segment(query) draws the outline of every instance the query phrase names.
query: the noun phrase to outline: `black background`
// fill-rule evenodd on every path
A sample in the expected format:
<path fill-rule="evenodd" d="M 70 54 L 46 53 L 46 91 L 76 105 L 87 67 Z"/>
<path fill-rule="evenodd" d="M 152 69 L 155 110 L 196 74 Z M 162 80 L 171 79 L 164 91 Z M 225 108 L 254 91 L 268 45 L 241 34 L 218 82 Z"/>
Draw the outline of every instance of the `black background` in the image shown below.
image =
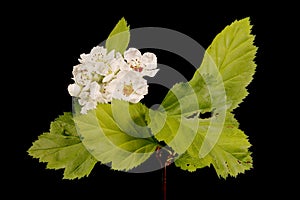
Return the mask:
<path fill-rule="evenodd" d="M 63 170 L 45 170 L 46 164 L 30 157 L 26 152 L 41 133 L 48 131 L 50 122 L 64 112 L 71 111 L 71 99 L 66 88 L 71 83 L 72 69 L 81 53 L 85 53 L 105 39 L 119 19 L 124 16 L 132 28 L 153 26 L 172 29 L 188 35 L 206 48 L 220 31 L 235 20 L 249 17 L 253 26 L 252 33 L 256 35 L 255 45 L 259 47 L 256 59 L 257 69 L 253 80 L 248 87 L 249 94 L 239 108 L 234 111 L 242 129 L 247 134 L 252 145 L 254 168 L 234 178 L 230 177 L 225 180 L 217 177 L 213 167 L 201 169 L 193 173 L 183 171 L 173 165 L 168 167 L 168 199 L 199 199 L 219 197 L 233 199 L 254 198 L 263 196 L 291 195 L 294 190 L 290 181 L 297 178 L 292 173 L 295 168 L 293 163 L 298 158 L 291 155 L 295 148 L 291 145 L 293 131 L 287 131 L 293 124 L 283 126 L 283 118 L 290 117 L 284 111 L 292 108 L 293 100 L 290 100 L 288 106 L 280 99 L 292 99 L 288 90 L 295 80 L 290 76 L 294 73 L 289 62 L 292 55 L 287 45 L 294 34 L 292 22 L 296 15 L 292 10 L 293 6 L 271 5 L 264 7 L 256 5 L 246 10 L 241 8 L 231 11 L 220 5 L 222 12 L 211 9 L 209 5 L 176 5 L 170 4 L 166 6 L 149 2 L 142 2 L 135 8 L 128 5 L 124 7 L 116 2 L 111 4 L 72 3 L 72 6 L 56 4 L 46 4 L 18 5 L 18 10 L 13 10 L 4 18 L 9 45 L 5 51 L 13 58 L 7 58 L 9 69 L 13 69 L 8 78 L 12 80 L 2 87 L 10 92 L 4 109 L 8 111 L 6 117 L 9 130 L 4 134 L 10 138 L 4 143 L 10 148 L 5 148 L 2 167 L 8 168 L 4 172 L 5 190 L 12 198 L 21 194 L 23 198 L 37 199 L 46 198 L 58 199 L 67 198 L 71 199 L 88 198 L 102 199 L 106 198 L 117 199 L 161 199 L 162 195 L 161 191 L 162 171 L 140 174 L 135 174 L 113 171 L 106 166 L 96 165 L 89 177 L 78 180 L 63 180 Z M 189 65 L 184 60 L 165 52 L 158 52 L 158 62 L 171 66 L 183 73 L 188 79 L 194 74 L 193 68 L 181 68 Z M 151 86 L 146 97 L 147 104 L 156 103 L 164 97 L 166 91 L 157 92 Z"/>

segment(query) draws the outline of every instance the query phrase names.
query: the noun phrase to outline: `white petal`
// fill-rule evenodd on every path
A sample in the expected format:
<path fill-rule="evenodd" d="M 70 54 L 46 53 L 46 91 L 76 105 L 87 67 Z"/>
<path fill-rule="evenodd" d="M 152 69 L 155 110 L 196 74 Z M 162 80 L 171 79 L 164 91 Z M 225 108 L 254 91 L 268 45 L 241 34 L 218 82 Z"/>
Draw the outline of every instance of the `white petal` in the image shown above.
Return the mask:
<path fill-rule="evenodd" d="M 78 99 L 78 103 L 82 106 L 83 106 L 88 102 L 86 100 L 82 99 Z"/>
<path fill-rule="evenodd" d="M 153 69 L 157 67 L 157 59 L 156 55 L 152 53 L 147 52 L 145 53 L 144 53 L 141 59 L 141 62 L 146 65 L 147 68 L 149 69 Z"/>
<path fill-rule="evenodd" d="M 79 94 L 79 98 L 83 100 L 84 101 L 86 101 L 88 99 L 89 93 L 90 92 L 82 92 Z"/>
<path fill-rule="evenodd" d="M 114 65 L 111 66 L 114 67 L 114 71 L 116 72 L 118 70 L 131 70 L 129 65 L 122 59 L 118 59 L 114 64 Z"/>
<path fill-rule="evenodd" d="M 90 101 L 92 102 L 87 102 L 81 109 L 81 113 L 84 114 L 86 114 L 88 110 L 91 110 L 96 108 L 97 104 L 95 101 Z"/>
<path fill-rule="evenodd" d="M 94 100 L 95 100 L 101 95 L 100 90 L 100 85 L 96 82 L 92 82 L 90 85 L 90 98 Z"/>
<path fill-rule="evenodd" d="M 79 85 L 75 84 L 70 84 L 68 87 L 68 91 L 70 95 L 74 97 L 78 97 L 81 91 L 81 87 Z"/>
<path fill-rule="evenodd" d="M 103 101 L 98 100 L 99 103 L 107 103 L 112 101 L 112 95 L 108 93 L 104 93 L 106 94 L 103 94 L 102 98 L 104 99 L 102 99 Z"/>
<path fill-rule="evenodd" d="M 94 69 L 93 71 L 98 74 L 103 75 L 105 75 L 105 73 L 107 66 L 105 63 L 101 62 L 97 62 L 96 64 L 95 62 Z"/>
<path fill-rule="evenodd" d="M 72 72 L 73 76 L 76 76 L 80 70 L 81 64 L 80 64 L 73 66 L 73 71 Z"/>
<path fill-rule="evenodd" d="M 132 72 L 133 71 L 129 71 L 126 70 L 118 72 L 116 79 L 119 81 L 120 80 L 126 79 L 127 77 L 127 80 L 129 76 L 130 78 L 130 74 L 128 74 Z"/>
<path fill-rule="evenodd" d="M 154 77 L 159 70 L 160 69 L 157 69 L 153 70 L 144 70 L 142 73 L 143 77 L 144 76 Z"/>
<path fill-rule="evenodd" d="M 80 55 L 80 59 L 78 59 L 80 63 L 84 63 L 89 61 L 90 57 L 90 54 L 86 54 L 84 53 Z"/>
<path fill-rule="evenodd" d="M 119 84 L 119 82 L 115 79 L 111 81 L 111 83 L 110 81 L 106 87 L 106 92 L 112 96 L 113 96 L 113 95 L 117 89 L 117 87 Z"/>
<path fill-rule="evenodd" d="M 87 109 L 84 105 L 81 109 L 80 113 L 83 114 L 87 114 Z"/>
<path fill-rule="evenodd" d="M 85 105 L 89 111 L 90 110 L 97 108 L 96 107 L 97 103 L 94 101 L 90 101 Z"/>
<path fill-rule="evenodd" d="M 82 92 L 86 92 L 90 90 L 90 86 L 91 80 L 86 80 L 84 85 L 83 83 L 83 86 L 81 90 Z"/>
<path fill-rule="evenodd" d="M 124 95 L 120 92 L 116 92 L 112 94 L 112 97 L 115 99 L 126 100 L 126 96 Z"/>
<path fill-rule="evenodd" d="M 114 76 L 113 72 L 112 74 L 110 74 L 104 77 L 102 81 L 104 83 L 108 82 L 112 80 Z"/>
<path fill-rule="evenodd" d="M 107 51 L 106 49 L 101 46 L 98 46 L 94 47 L 91 51 L 89 61 L 92 62 L 98 62 L 99 60 L 103 60 L 106 55 Z"/>
<path fill-rule="evenodd" d="M 99 54 L 106 55 L 107 54 L 107 50 L 102 46 L 95 46 L 97 47 L 93 47 L 90 53 L 91 55 L 93 54 L 96 55 L 94 54 Z"/>
<path fill-rule="evenodd" d="M 142 95 L 146 95 L 148 92 L 148 85 L 145 85 L 147 86 L 137 88 L 135 91 L 137 94 Z"/>
<path fill-rule="evenodd" d="M 137 74 L 136 77 L 134 77 L 132 78 L 132 82 L 134 86 L 134 88 L 142 87 L 146 85 L 147 85 L 147 80 L 142 77 L 138 75 L 138 73 L 134 73 Z"/>
<path fill-rule="evenodd" d="M 138 49 L 134 48 L 129 48 L 128 50 L 124 52 L 124 56 L 125 60 L 127 60 L 128 61 L 137 59 L 140 60 L 142 56 L 140 51 Z"/>
<path fill-rule="evenodd" d="M 109 60 L 114 59 L 115 54 L 115 50 L 114 49 L 112 50 L 105 56 L 105 60 Z"/>
<path fill-rule="evenodd" d="M 116 59 L 123 58 L 122 54 L 120 52 L 116 52 L 115 55 L 115 57 Z"/>
<path fill-rule="evenodd" d="M 145 96 L 136 94 L 132 93 L 134 94 L 130 95 L 130 102 L 134 103 L 138 103 L 140 100 L 144 98 L 144 97 Z"/>

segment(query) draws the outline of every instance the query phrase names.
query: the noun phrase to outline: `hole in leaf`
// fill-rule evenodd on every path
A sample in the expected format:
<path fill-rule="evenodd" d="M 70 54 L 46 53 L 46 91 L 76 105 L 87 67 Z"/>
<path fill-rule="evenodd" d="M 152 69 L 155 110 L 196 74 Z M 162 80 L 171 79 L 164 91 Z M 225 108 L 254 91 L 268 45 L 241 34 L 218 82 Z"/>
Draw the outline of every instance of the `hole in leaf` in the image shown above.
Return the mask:
<path fill-rule="evenodd" d="M 198 117 L 201 119 L 206 119 L 212 117 L 212 112 L 206 112 L 204 113 L 200 113 Z"/>
<path fill-rule="evenodd" d="M 225 163 L 225 164 L 228 169 L 229 167 L 229 166 L 226 160 Z"/>

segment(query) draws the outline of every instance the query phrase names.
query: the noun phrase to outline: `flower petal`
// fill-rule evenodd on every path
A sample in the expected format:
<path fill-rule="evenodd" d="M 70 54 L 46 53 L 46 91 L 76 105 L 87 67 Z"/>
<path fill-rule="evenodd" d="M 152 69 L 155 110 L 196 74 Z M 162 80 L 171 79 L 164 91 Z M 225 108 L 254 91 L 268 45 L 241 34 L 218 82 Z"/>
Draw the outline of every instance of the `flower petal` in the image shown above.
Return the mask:
<path fill-rule="evenodd" d="M 68 91 L 70 95 L 74 97 L 78 97 L 81 91 L 81 87 L 78 85 L 74 83 L 75 84 L 70 84 L 68 87 Z"/>
<path fill-rule="evenodd" d="M 142 63 L 146 65 L 147 69 L 153 69 L 157 68 L 157 59 L 156 55 L 152 53 L 147 52 L 143 54 L 141 60 Z"/>
<path fill-rule="evenodd" d="M 141 95 L 133 93 L 134 94 L 130 95 L 130 102 L 133 103 L 137 103 L 142 99 L 144 98 L 144 95 Z"/>
<path fill-rule="evenodd" d="M 144 76 L 154 77 L 159 70 L 160 69 L 155 69 L 153 70 L 144 70 L 142 74 Z"/>
<path fill-rule="evenodd" d="M 110 62 L 111 70 L 114 74 L 115 73 L 119 70 L 129 70 L 130 68 L 124 60 L 121 54 L 119 53 L 117 53 L 116 56 L 116 58 L 110 61 L 112 62 Z"/>
<path fill-rule="evenodd" d="M 148 92 L 148 85 L 147 85 L 140 87 L 135 90 L 135 93 L 139 95 L 146 95 Z"/>
<path fill-rule="evenodd" d="M 132 60 L 136 60 L 136 59 L 140 60 L 142 56 L 141 52 L 137 49 L 135 48 L 130 48 L 124 52 L 124 59 L 128 62 Z"/>
<path fill-rule="evenodd" d="M 111 81 L 115 75 L 116 74 L 110 73 L 112 74 L 109 74 L 103 78 L 102 82 L 105 83 Z"/>
<path fill-rule="evenodd" d="M 113 50 L 115 49 L 111 50 L 108 54 L 104 56 L 104 60 L 108 61 L 114 59 L 115 55 L 115 50 Z"/>
<path fill-rule="evenodd" d="M 96 82 L 92 82 L 90 85 L 90 98 L 94 100 L 96 100 L 100 95 L 101 97 L 100 89 L 100 85 Z"/>

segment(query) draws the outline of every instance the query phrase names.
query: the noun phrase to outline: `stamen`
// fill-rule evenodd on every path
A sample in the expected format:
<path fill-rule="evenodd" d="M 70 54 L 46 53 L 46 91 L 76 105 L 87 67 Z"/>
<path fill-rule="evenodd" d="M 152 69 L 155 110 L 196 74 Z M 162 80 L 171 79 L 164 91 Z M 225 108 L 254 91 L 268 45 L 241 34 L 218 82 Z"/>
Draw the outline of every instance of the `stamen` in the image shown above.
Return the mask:
<path fill-rule="evenodd" d="M 124 85 L 123 90 L 123 94 L 128 97 L 129 96 L 134 92 L 132 85 L 132 84 L 128 85 Z"/>

